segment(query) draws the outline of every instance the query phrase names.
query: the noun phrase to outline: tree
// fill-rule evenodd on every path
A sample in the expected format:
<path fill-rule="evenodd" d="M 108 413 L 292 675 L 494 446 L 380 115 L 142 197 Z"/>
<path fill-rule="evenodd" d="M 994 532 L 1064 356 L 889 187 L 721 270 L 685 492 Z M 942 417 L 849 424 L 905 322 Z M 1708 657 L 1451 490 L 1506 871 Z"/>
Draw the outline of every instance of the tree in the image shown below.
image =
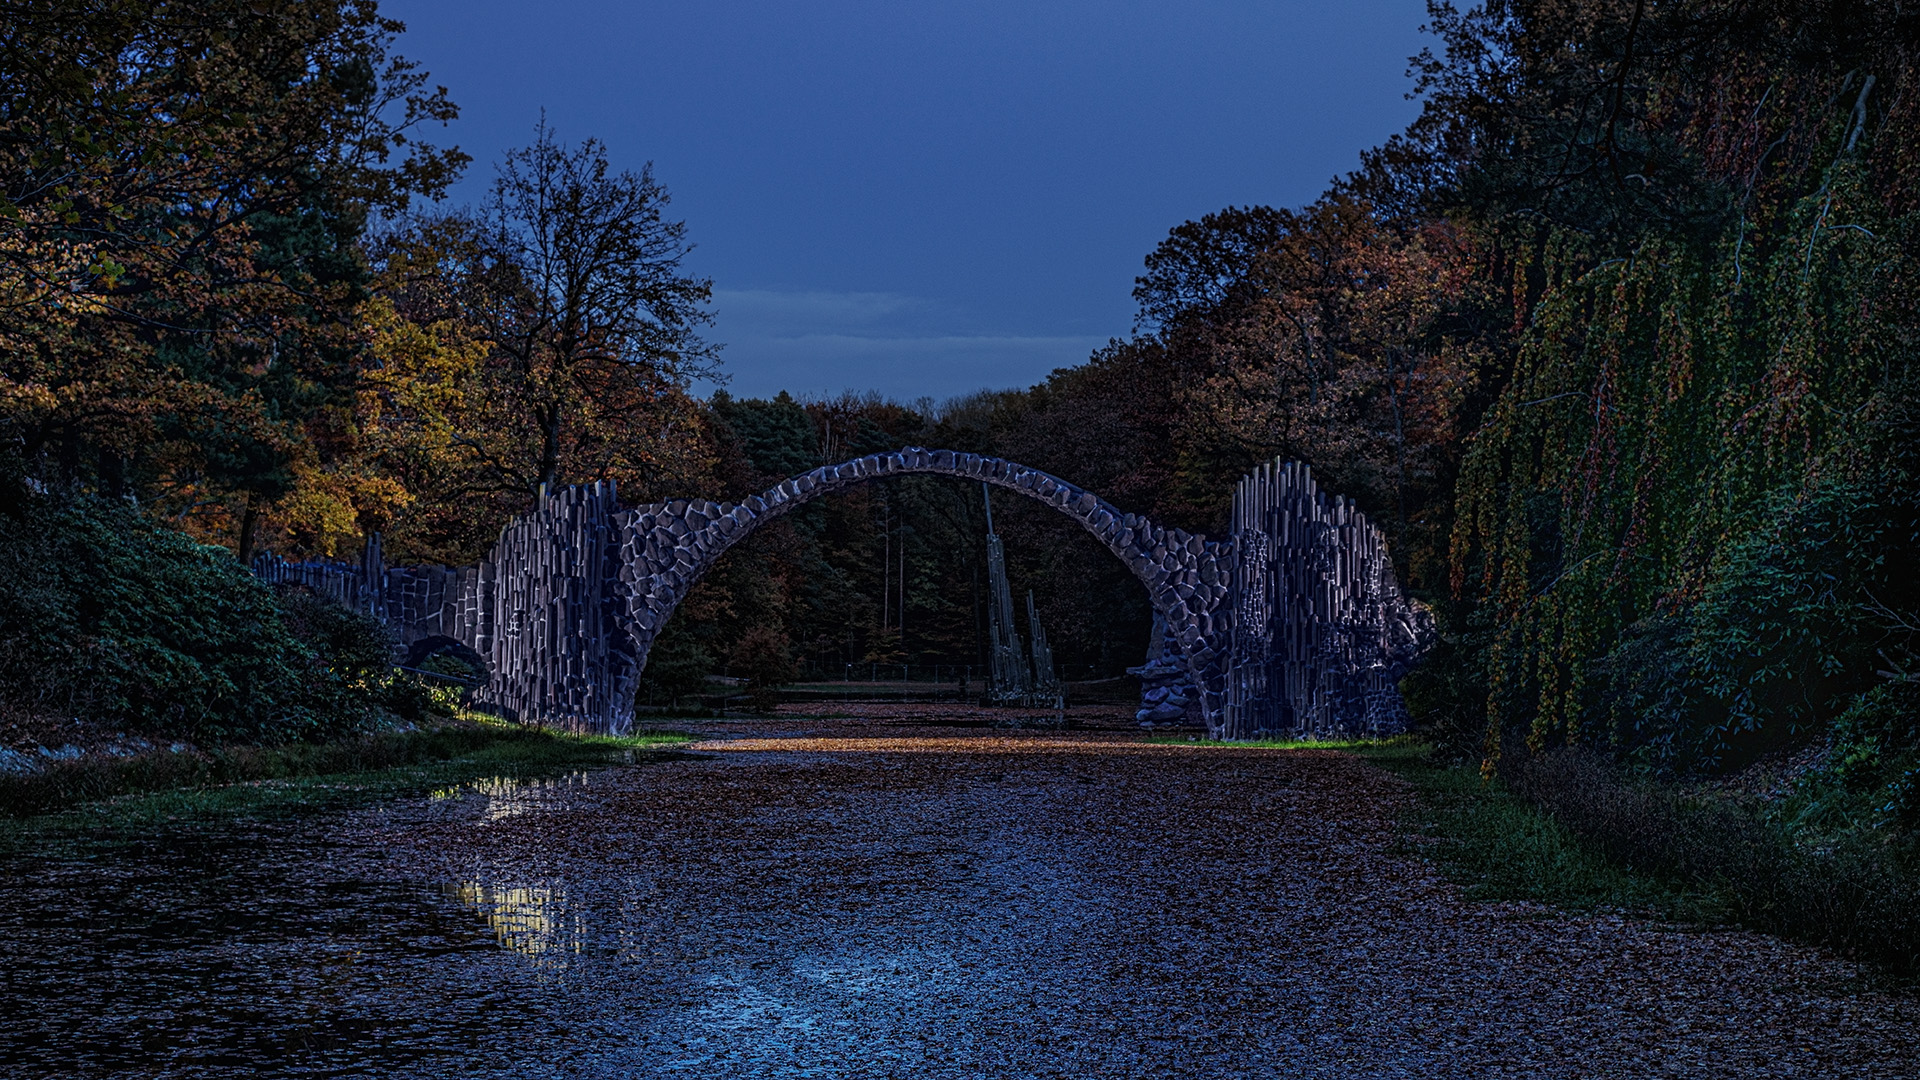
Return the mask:
<path fill-rule="evenodd" d="M 1884 566 L 1910 564 L 1920 486 L 1897 435 L 1914 393 L 1919 116 L 1912 75 L 1919 40 L 1913 11 L 1893 4 L 1581 1 L 1433 8 L 1446 55 L 1425 58 L 1426 113 L 1396 154 L 1372 159 L 1356 190 L 1410 190 L 1431 177 L 1424 213 L 1442 213 L 1472 240 L 1488 294 L 1510 298 L 1501 362 L 1454 493 L 1453 584 L 1472 647 L 1460 653 L 1482 690 L 1480 723 L 1490 757 L 1518 736 L 1532 748 L 1602 740 L 1666 769 L 1725 769 L 1831 731 L 1901 679 L 1896 657 L 1913 641 L 1911 576 L 1884 579 Z M 1885 750 L 1853 746 L 1865 761 Z"/>
<path fill-rule="evenodd" d="M 542 123 L 532 147 L 508 153 L 491 193 L 479 209 L 417 216 L 396 223 L 369 244 L 373 296 L 357 311 L 370 362 L 351 402 L 316 418 L 294 489 L 274 506 L 274 529 L 291 547 L 329 552 L 351 536 L 381 530 L 394 558 L 456 564 L 483 556 L 508 518 L 526 510 L 541 486 L 612 479 L 627 502 L 714 492 L 716 456 L 714 417 L 687 394 L 690 378 L 715 372 L 717 349 L 700 338 L 710 286 L 679 268 L 687 250 L 684 225 L 664 218 L 667 194 L 646 171 L 614 173 L 599 142 L 563 148 Z"/>
<path fill-rule="evenodd" d="M 1351 192 L 1337 191 L 1298 211 L 1234 207 L 1176 227 L 1146 260 L 1146 273 L 1137 280 L 1138 324 L 1151 334 L 1098 355 L 1086 366 L 1050 380 L 1049 408 L 1064 416 L 1096 373 L 1131 355 L 1155 357 L 1157 372 L 1128 374 L 1123 383 L 1143 390 L 1151 380 L 1166 387 L 1145 397 L 1165 400 L 1164 435 L 1121 460 L 1156 466 L 1167 518 L 1218 529 L 1233 482 L 1252 464 L 1277 456 L 1308 462 L 1333 489 L 1358 499 L 1389 532 L 1405 571 L 1420 585 L 1444 579 L 1448 493 L 1476 402 L 1473 392 L 1490 352 L 1471 313 L 1484 303 L 1472 241 L 1447 223 L 1397 224 Z M 1093 434 L 1100 426 L 1088 421 L 1067 426 Z"/>
<path fill-rule="evenodd" d="M 455 115 L 443 91 L 425 92 L 425 75 L 388 51 L 402 24 L 380 17 L 371 0 L 61 2 L 9 4 L 0 38 L 0 305 L 0 439 L 42 483 L 166 501 L 172 510 L 247 544 L 255 505 L 286 490 L 305 418 L 353 383 L 360 354 L 353 311 L 366 279 L 356 244 L 369 214 L 399 212 L 416 195 L 438 195 L 466 159 L 413 139 L 414 128 Z"/>
<path fill-rule="evenodd" d="M 543 120 L 530 147 L 509 152 L 481 213 L 472 222 L 465 283 L 471 290 L 470 317 L 493 349 L 485 371 L 518 444 L 512 457 L 495 462 L 501 481 L 531 492 L 567 477 L 592 478 L 622 467 L 644 470 L 658 447 L 628 441 L 627 432 L 655 429 L 675 411 L 686 413 L 688 381 L 716 370 L 717 348 L 701 339 L 697 330 L 709 322 L 710 282 L 684 273 L 685 225 L 663 217 L 669 198 L 646 165 L 640 173 L 613 172 L 602 145 L 591 139 L 571 149 L 558 144 Z"/>

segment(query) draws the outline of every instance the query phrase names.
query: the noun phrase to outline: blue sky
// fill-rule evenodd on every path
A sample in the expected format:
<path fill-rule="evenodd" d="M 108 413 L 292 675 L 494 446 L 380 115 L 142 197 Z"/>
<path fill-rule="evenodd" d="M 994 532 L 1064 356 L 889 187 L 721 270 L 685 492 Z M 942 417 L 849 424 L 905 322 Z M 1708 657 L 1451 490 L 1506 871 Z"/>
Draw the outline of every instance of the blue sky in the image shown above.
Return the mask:
<path fill-rule="evenodd" d="M 714 281 L 717 340 L 736 396 L 823 395 L 872 390 L 907 401 L 1030 384 L 1132 329 L 1131 283 L 1144 257 L 1173 225 L 1231 204 L 1301 205 L 1414 115 L 1406 59 L 1423 46 L 1421 0 L 1307 2 L 862 2 L 858 0 L 521 3 L 475 0 L 384 0 L 381 10 L 409 24 L 398 48 L 449 88 L 464 115 L 445 135 L 477 159 L 454 199 L 478 200 L 502 150 L 528 142 L 542 110 L 562 141 L 599 137 L 618 166 L 636 169 L 650 160 L 696 246 L 689 265 Z"/>

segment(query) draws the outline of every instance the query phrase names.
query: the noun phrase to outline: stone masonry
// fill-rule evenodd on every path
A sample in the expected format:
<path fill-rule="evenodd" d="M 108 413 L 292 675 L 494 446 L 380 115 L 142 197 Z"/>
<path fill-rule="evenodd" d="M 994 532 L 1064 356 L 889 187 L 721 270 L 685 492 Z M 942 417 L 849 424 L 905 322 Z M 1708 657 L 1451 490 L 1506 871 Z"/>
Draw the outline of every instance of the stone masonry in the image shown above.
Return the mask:
<path fill-rule="evenodd" d="M 881 477 L 919 473 L 978 480 L 1041 501 L 1074 518 L 1135 572 L 1164 621 L 1166 642 L 1198 693 L 1200 713 L 1215 737 L 1248 737 L 1245 710 L 1229 715 L 1237 570 L 1251 538 L 1237 535 L 1221 543 L 1122 512 L 1095 495 L 1043 472 L 997 458 L 908 447 L 813 470 L 736 504 L 686 499 L 621 508 L 610 483 L 595 483 L 543 495 L 537 508 L 509 524 L 487 559 L 474 568 L 384 567 L 374 537 L 360 563 L 290 563 L 265 555 L 255 565 L 263 578 L 303 582 L 384 618 L 413 654 L 442 642 L 470 647 L 490 666 L 488 681 L 474 700 L 507 716 L 580 730 L 622 734 L 632 728 L 634 692 L 653 640 L 691 589 L 725 551 L 762 524 L 814 499 Z M 1368 655 L 1364 643 L 1336 659 L 1378 673 L 1400 668 L 1420 650 L 1411 640 L 1391 657 Z M 1411 609 L 1394 588 L 1357 601 L 1396 606 L 1388 622 L 1407 623 Z M 1367 538 L 1378 551 L 1378 533 L 1355 513 L 1340 537 Z M 1269 616 L 1327 618 L 1341 613 L 1316 609 Z"/>

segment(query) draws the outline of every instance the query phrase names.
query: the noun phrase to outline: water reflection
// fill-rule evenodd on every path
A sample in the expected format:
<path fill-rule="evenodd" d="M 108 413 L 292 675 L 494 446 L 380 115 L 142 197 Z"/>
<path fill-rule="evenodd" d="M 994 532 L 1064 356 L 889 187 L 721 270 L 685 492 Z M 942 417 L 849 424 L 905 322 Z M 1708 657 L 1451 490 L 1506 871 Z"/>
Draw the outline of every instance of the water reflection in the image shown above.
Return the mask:
<path fill-rule="evenodd" d="M 582 952 L 586 936 L 586 920 L 580 907 L 569 905 L 564 883 L 550 881 L 524 885 L 503 885 L 476 878 L 449 887 L 448 894 L 459 903 L 479 914 L 504 948 L 547 964 L 564 965 L 568 957 Z"/>
<path fill-rule="evenodd" d="M 496 776 L 433 791 L 430 796 L 434 801 L 459 800 L 471 793 L 487 799 L 480 818 L 485 822 L 495 822 L 564 805 L 569 797 L 587 788 L 591 774 L 582 769 L 558 777 L 529 779 Z"/>

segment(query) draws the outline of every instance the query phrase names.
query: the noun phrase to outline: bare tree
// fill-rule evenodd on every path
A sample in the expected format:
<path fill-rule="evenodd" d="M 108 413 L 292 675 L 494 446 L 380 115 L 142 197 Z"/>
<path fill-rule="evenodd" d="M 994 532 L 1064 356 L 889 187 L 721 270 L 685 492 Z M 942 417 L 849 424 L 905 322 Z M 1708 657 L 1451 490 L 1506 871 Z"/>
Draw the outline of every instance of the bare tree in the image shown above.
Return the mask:
<path fill-rule="evenodd" d="M 717 371 L 717 349 L 698 334 L 708 322 L 711 282 L 685 273 L 682 263 L 689 250 L 683 222 L 665 219 L 669 193 L 654 180 L 650 163 L 638 173 L 612 170 L 603 145 L 592 138 L 571 149 L 558 143 L 542 119 L 532 146 L 508 152 L 477 221 L 476 320 L 494 346 L 491 374 L 531 426 L 538 462 L 520 475 L 529 488 L 559 482 L 564 464 L 614 429 L 637 421 L 663 398 L 682 394 L 691 379 Z"/>

